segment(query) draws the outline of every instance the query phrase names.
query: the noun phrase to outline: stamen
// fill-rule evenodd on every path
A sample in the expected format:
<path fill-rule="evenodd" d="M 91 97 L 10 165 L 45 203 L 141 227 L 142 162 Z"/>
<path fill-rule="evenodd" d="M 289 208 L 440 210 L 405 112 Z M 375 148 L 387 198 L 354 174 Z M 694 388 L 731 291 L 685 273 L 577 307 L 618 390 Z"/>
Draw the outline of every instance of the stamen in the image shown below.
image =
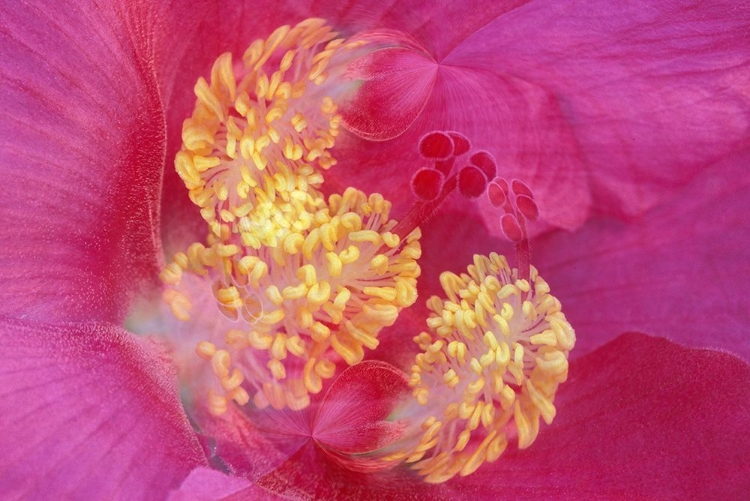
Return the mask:
<path fill-rule="evenodd" d="M 394 324 L 401 309 L 412 305 L 417 298 L 416 281 L 420 271 L 417 261 L 421 254 L 418 228 L 403 240 L 392 231 L 398 222 L 389 218 L 391 204 L 378 194 L 368 195 L 349 187 L 342 195 L 332 195 L 324 206 L 310 215 L 309 225 L 284 231 L 277 247 L 261 246 L 258 250 L 246 245 L 225 243 L 232 234 L 225 230 L 221 236 L 209 235 L 207 246 L 195 243 L 184 253 L 179 253 L 160 276 L 168 288 L 164 295 L 179 319 L 188 321 L 189 291 L 181 291 L 181 278 L 186 274 L 205 278 L 213 291 L 218 310 L 237 326 L 227 331 L 224 339 L 202 341 L 196 348 L 197 354 L 212 364 L 212 370 L 220 383 L 208 401 L 213 413 L 223 413 L 231 399 L 243 406 L 249 391 L 256 406 L 299 409 L 309 406 L 309 395 L 321 392 L 324 380 L 334 376 L 335 363 L 355 364 L 362 360 L 366 349 L 376 349 L 381 328 Z"/>
<path fill-rule="evenodd" d="M 424 417 L 416 419 L 422 430 L 414 441 L 392 455 L 391 459 L 409 462 L 429 482 L 443 482 L 458 474 L 464 476 L 472 473 L 484 463 L 496 461 L 513 437 L 517 437 L 519 449 L 529 447 L 537 437 L 540 417 L 549 425 L 555 417 L 554 397 L 558 387 L 567 377 L 569 352 L 575 344 L 575 333 L 562 312 L 560 302 L 549 293 L 549 287 L 532 266 L 528 280 L 521 277 L 517 269 L 511 269 L 505 258 L 493 253 L 489 257 L 477 256 L 465 274 L 442 273 L 440 279 L 447 298 L 431 297 L 428 304 L 431 314 L 427 322 L 430 332 L 422 332 L 415 340 L 422 352 L 416 356 L 410 381 L 419 410 L 411 410 Z"/>
<path fill-rule="evenodd" d="M 240 63 L 233 63 L 231 54 L 225 53 L 214 63 L 209 81 L 201 78 L 195 86 L 196 104 L 192 117 L 183 122 L 183 145 L 175 160 L 176 170 L 189 190 L 191 200 L 201 208 L 201 213 L 215 235 L 220 236 L 223 226 L 240 235 L 244 244 L 257 249 L 260 245 L 277 246 L 282 232 L 294 224 L 308 225 L 306 216 L 321 207 L 319 194 L 315 190 L 323 180 L 320 170 L 329 168 L 337 162 L 330 154 L 341 122 L 334 99 L 345 92 L 344 78 L 339 78 L 364 42 L 345 42 L 320 19 L 308 19 L 293 27 L 284 26 L 276 30 L 265 40 L 257 40 L 250 45 Z"/>

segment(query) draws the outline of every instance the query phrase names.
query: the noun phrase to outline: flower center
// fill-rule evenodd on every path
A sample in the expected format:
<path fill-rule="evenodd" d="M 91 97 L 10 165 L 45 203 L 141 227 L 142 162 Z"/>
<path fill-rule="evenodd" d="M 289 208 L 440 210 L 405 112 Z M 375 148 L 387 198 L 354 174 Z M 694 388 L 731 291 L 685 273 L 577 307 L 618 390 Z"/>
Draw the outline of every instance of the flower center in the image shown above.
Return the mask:
<path fill-rule="evenodd" d="M 336 163 L 329 151 L 334 145 L 341 119 L 333 99 L 346 91 L 342 75 L 347 61 L 352 59 L 364 42 L 345 42 L 320 19 L 308 19 L 293 27 L 281 26 L 266 39 L 254 41 L 246 51 L 240 64 L 233 65 L 231 53 L 225 53 L 214 62 L 209 83 L 202 76 L 195 85 L 196 105 L 192 116 L 184 122 L 182 134 L 183 146 L 175 160 L 176 169 L 189 191 L 191 200 L 201 208 L 201 213 L 215 235 L 220 236 L 222 225 L 241 235 L 244 245 L 259 248 L 261 244 L 275 246 L 280 233 L 299 220 L 300 215 L 319 207 L 319 196 L 315 190 L 324 180 L 318 169 L 327 169 Z"/>
<path fill-rule="evenodd" d="M 465 274 L 443 273 L 440 278 L 447 300 L 434 296 L 427 302 L 432 314 L 427 321 L 430 332 L 423 332 L 414 339 L 423 352 L 416 356 L 410 382 L 419 409 L 415 410 L 421 429 L 413 443 L 392 455 L 390 459 L 410 462 L 428 482 L 443 482 L 457 474 L 468 475 L 484 463 L 495 461 L 506 448 L 509 436 L 517 435 L 520 449 L 532 444 L 538 434 L 540 417 L 549 425 L 557 413 L 553 403 L 558 384 L 566 380 L 568 368 L 567 357 L 575 342 L 575 333 L 561 311 L 560 302 L 550 294 L 550 288 L 531 266 L 529 280 L 519 278 L 518 270 L 510 268 L 505 258 L 492 253 L 489 257 L 477 256 Z"/>
<path fill-rule="evenodd" d="M 414 399 L 393 414 L 402 414 L 411 431 L 383 449 L 389 460 L 410 463 L 430 483 L 472 473 L 485 462 L 495 461 L 515 435 L 520 448 L 528 447 L 538 435 L 540 417 L 548 424 L 555 418 L 554 395 L 567 376 L 569 354 L 576 336 L 561 311 L 561 305 L 530 263 L 525 223 L 539 216 L 530 188 L 519 181 L 508 182 L 496 177 L 497 164 L 488 152 L 473 150 L 467 138 L 456 132 L 432 131 L 421 138 L 418 148 L 427 165 L 414 175 L 411 188 L 418 201 L 399 223 L 390 217 L 391 204 L 379 194 L 368 195 L 351 187 L 326 199 L 320 191 L 322 171 L 337 163 L 331 154 L 341 121 L 336 102 L 350 87 L 344 79 L 347 65 L 359 56 L 364 40 L 345 42 L 320 19 L 308 19 L 293 27 L 284 26 L 250 45 L 239 64 L 233 64 L 231 54 L 222 54 L 213 66 L 209 82 L 201 77 L 194 88 L 197 99 L 193 115 L 183 123 L 182 146 L 174 166 L 208 225 L 206 243 L 194 243 L 184 252 L 178 252 L 159 275 L 165 286 L 163 297 L 177 319 L 191 324 L 185 331 L 199 331 L 194 352 L 210 376 L 206 407 L 215 415 L 223 414 L 231 404 L 303 410 L 343 365 L 355 365 L 378 346 L 379 331 L 394 324 L 401 310 L 416 302 L 420 252 L 420 227 L 454 190 L 471 201 L 486 193 L 493 205 L 505 212 L 500 221 L 504 234 L 516 244 L 519 267 L 511 269 L 503 256 L 477 256 L 465 274 L 442 273 L 440 279 L 447 298 L 430 297 L 428 331 L 414 338 L 422 351 L 416 357 L 410 380 Z"/>

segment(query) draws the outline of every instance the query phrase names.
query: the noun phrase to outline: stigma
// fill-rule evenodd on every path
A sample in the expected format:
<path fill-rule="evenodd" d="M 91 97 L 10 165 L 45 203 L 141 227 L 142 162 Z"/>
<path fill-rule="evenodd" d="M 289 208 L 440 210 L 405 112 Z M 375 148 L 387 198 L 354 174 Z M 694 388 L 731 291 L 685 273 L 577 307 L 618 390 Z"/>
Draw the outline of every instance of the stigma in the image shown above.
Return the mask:
<path fill-rule="evenodd" d="M 332 378 L 339 363 L 353 365 L 362 360 L 366 351 L 377 348 L 380 329 L 394 324 L 400 311 L 416 302 L 416 285 L 420 270 L 417 261 L 421 254 L 418 228 L 403 239 L 391 231 L 398 223 L 389 216 L 391 204 L 378 194 L 367 195 L 350 187 L 341 195 L 331 195 L 319 210 L 308 214 L 309 224 L 304 228 L 288 232 L 276 247 L 262 246 L 258 249 L 231 242 L 231 234 L 225 231 L 218 237 L 210 233 L 206 245 L 195 243 L 184 253 L 178 253 L 160 276 L 167 286 L 163 297 L 179 320 L 191 322 L 191 291 L 182 285 L 185 274 L 199 279 L 199 283 L 213 291 L 215 311 L 233 325 L 219 338 L 200 341 L 195 352 L 210 364 L 217 381 L 208 396 L 209 411 L 222 415 L 231 400 L 242 406 L 252 400 L 256 407 L 303 409 L 310 404 L 310 395 L 321 392 L 325 380 Z"/>
<path fill-rule="evenodd" d="M 293 27 L 281 26 L 267 38 L 254 41 L 245 52 L 241 61 L 234 63 L 230 53 L 223 54 L 214 63 L 209 80 L 200 77 L 195 86 L 196 104 L 191 117 L 184 121 L 182 132 L 182 147 L 175 159 L 176 169 L 189 192 L 190 199 L 195 203 L 214 234 L 220 236 L 225 227 L 239 236 L 243 244 L 257 249 L 262 245 L 276 246 L 288 227 L 306 223 L 299 215 L 322 207 L 317 189 L 323 181 L 321 172 L 337 163 L 331 154 L 342 121 L 335 100 L 342 97 L 350 86 L 343 77 L 347 62 L 354 58 L 364 41 L 347 42 L 320 19 L 307 19 Z"/>
<path fill-rule="evenodd" d="M 560 383 L 566 381 L 568 370 L 568 355 L 575 343 L 575 333 L 562 312 L 560 302 L 550 294 L 550 288 L 532 265 L 528 280 L 509 267 L 505 258 L 494 253 L 487 257 L 477 255 L 465 273 L 458 275 L 446 271 L 439 276 L 446 298 L 434 296 L 426 303 L 431 312 L 427 322 L 429 329 L 414 338 L 421 351 L 415 358 L 410 381 L 415 402 L 411 410 L 419 427 L 412 440 L 389 458 L 411 464 L 427 482 L 443 482 L 458 474 L 464 476 L 472 473 L 484 463 L 496 461 L 507 447 L 509 439 L 516 438 L 519 449 L 530 447 L 539 433 L 540 419 L 549 425 L 555 417 L 554 397 Z"/>

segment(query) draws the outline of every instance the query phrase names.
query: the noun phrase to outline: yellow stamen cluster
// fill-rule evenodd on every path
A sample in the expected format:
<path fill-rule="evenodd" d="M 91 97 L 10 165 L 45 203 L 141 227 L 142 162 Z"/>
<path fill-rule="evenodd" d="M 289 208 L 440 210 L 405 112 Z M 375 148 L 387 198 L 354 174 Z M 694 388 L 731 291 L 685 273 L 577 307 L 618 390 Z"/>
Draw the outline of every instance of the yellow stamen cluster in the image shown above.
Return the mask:
<path fill-rule="evenodd" d="M 318 169 L 327 169 L 336 163 L 330 152 L 339 131 L 341 117 L 331 96 L 332 86 L 327 84 L 329 77 L 341 76 L 344 58 L 352 58 L 362 42 L 345 42 L 320 19 L 308 19 L 293 27 L 281 26 L 266 39 L 253 42 L 244 54 L 241 64 L 234 64 L 230 53 L 224 54 L 214 63 L 209 82 L 200 77 L 195 87 L 197 102 L 192 116 L 184 122 L 182 134 L 183 146 L 175 159 L 176 169 L 189 191 L 191 200 L 201 208 L 201 213 L 215 235 L 220 235 L 223 226 L 240 235 L 244 244 L 257 249 L 262 245 L 275 246 L 283 233 L 293 225 L 306 224 L 299 214 L 320 208 L 320 195 L 314 190 L 324 181 Z M 340 77 L 337 81 L 336 94 L 342 93 Z"/>
<path fill-rule="evenodd" d="M 337 363 L 355 364 L 363 358 L 365 349 L 375 349 L 379 330 L 394 323 L 401 309 L 415 302 L 420 250 L 418 228 L 403 240 L 391 231 L 397 222 L 389 219 L 390 204 L 377 194 L 367 196 L 353 188 L 326 200 L 318 190 L 324 178 L 320 172 L 336 164 L 331 152 L 342 121 L 333 98 L 345 95 L 349 86 L 344 77 L 347 64 L 357 56 L 365 41 L 346 42 L 319 19 L 308 19 L 293 27 L 283 25 L 264 40 L 255 40 L 244 54 L 241 63 L 233 63 L 231 54 L 224 54 L 214 63 L 209 80 L 199 78 L 194 90 L 197 97 L 194 113 L 183 123 L 183 145 L 175 160 L 177 171 L 210 229 L 206 244 L 196 243 L 176 255 L 159 276 L 167 286 L 163 297 L 177 319 L 191 322 L 191 284 L 199 283 L 212 291 L 218 315 L 215 326 L 228 321 L 232 328 L 221 328 L 223 339 L 213 339 L 214 326 L 196 349 L 197 355 L 208 363 L 218 383 L 208 394 L 209 409 L 216 414 L 224 413 L 232 400 L 243 406 L 251 400 L 260 407 L 301 409 L 309 405 L 310 395 L 321 392 L 324 381 L 333 377 Z"/>
<path fill-rule="evenodd" d="M 169 286 L 164 296 L 178 319 L 189 321 L 191 301 L 179 288 L 183 273 L 208 277 L 219 309 L 229 320 L 238 322 L 238 327 L 225 333 L 225 349 L 217 349 L 214 343 L 202 343 L 196 352 L 211 364 L 214 373 L 220 381 L 223 393 L 215 391 L 209 398 L 212 412 L 225 412 L 228 400 L 247 403 L 247 396 L 239 385 L 246 379 L 252 387 L 254 404 L 261 407 L 302 409 L 309 404 L 309 395 L 321 392 L 323 381 L 334 376 L 335 361 L 342 360 L 351 365 L 362 360 L 365 349 L 377 348 L 379 330 L 394 323 L 401 309 L 416 301 L 416 281 L 420 271 L 416 261 L 421 255 L 418 229 L 403 241 L 390 231 L 398 223 L 388 217 L 391 205 L 378 194 L 368 195 L 349 187 L 342 195 L 332 195 L 324 207 L 308 214 L 306 228 L 286 233 L 275 247 L 266 246 L 256 249 L 240 244 L 226 243 L 232 236 L 227 230 L 220 238 L 210 234 L 208 247 L 195 243 L 184 253 L 178 253 L 161 274 L 162 281 Z"/>
<path fill-rule="evenodd" d="M 517 270 L 511 270 L 504 257 L 492 253 L 489 258 L 477 255 L 467 274 L 442 273 L 440 280 L 448 299 L 432 297 L 428 302 L 431 314 L 427 322 L 430 332 L 423 332 L 415 339 L 423 353 L 417 354 L 410 381 L 415 397 L 426 418 L 422 421 L 420 441 L 391 456 L 395 460 L 406 460 L 429 482 L 443 482 L 457 474 L 468 475 L 484 463 L 495 461 L 505 449 L 509 438 L 516 434 L 520 448 L 529 447 L 538 434 L 540 416 L 548 425 L 554 419 L 556 411 L 553 401 L 559 384 L 567 379 L 569 352 L 575 344 L 575 333 L 561 311 L 560 302 L 550 294 L 549 287 L 532 266 L 529 281 L 518 278 Z"/>

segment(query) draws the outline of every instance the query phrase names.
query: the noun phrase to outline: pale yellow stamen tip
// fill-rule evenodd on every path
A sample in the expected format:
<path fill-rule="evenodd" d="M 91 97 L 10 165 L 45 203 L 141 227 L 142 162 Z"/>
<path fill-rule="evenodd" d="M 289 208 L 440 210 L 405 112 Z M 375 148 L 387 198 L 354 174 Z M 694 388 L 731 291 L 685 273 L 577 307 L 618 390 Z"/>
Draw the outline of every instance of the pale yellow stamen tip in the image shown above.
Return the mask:
<path fill-rule="evenodd" d="M 173 314 L 176 318 L 182 321 L 189 321 L 190 317 L 189 313 L 192 308 L 192 305 L 189 299 L 183 294 L 173 289 L 166 289 L 163 294 L 163 298 L 170 307 Z"/>

